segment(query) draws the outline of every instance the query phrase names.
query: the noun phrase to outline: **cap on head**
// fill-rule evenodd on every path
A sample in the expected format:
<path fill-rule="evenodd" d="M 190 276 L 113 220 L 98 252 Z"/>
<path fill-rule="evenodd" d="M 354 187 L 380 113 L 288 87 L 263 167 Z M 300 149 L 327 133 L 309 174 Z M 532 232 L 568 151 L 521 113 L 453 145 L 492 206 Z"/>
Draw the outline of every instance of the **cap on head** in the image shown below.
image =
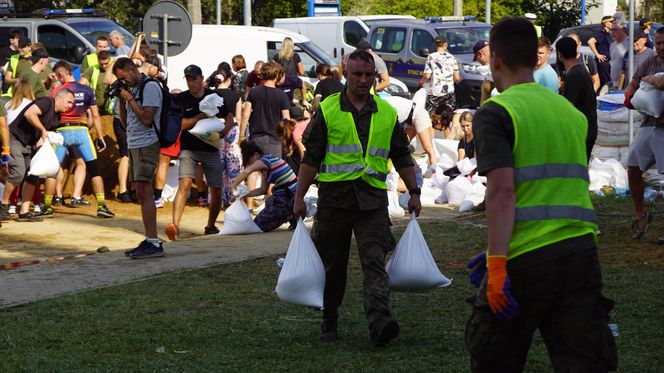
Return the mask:
<path fill-rule="evenodd" d="M 639 25 L 640 27 L 644 27 L 649 25 L 653 23 L 652 22 L 650 19 L 646 18 L 642 18 L 641 20 L 640 18 Z"/>
<path fill-rule="evenodd" d="M 19 35 L 18 46 L 19 48 L 23 48 L 31 45 L 31 40 L 26 36 L 21 35 L 20 37 Z"/>
<path fill-rule="evenodd" d="M 362 50 L 366 50 L 364 51 L 371 49 L 371 45 L 365 40 L 362 40 L 356 44 L 356 49 Z"/>
<path fill-rule="evenodd" d="M 607 16 L 603 16 L 601 20 L 601 23 L 609 22 L 613 22 L 614 20 L 612 16 L 608 15 Z"/>
<path fill-rule="evenodd" d="M 537 16 L 533 13 L 525 13 L 524 16 L 529 20 L 536 20 L 537 18 Z"/>
<path fill-rule="evenodd" d="M 196 65 L 191 65 L 187 66 L 184 70 L 184 76 L 187 77 L 191 77 L 196 78 L 200 76 L 203 76 L 202 70 Z"/>
<path fill-rule="evenodd" d="M 473 47 L 473 53 L 476 54 L 482 49 L 490 44 L 489 43 L 487 40 L 480 40 L 475 43 Z"/>

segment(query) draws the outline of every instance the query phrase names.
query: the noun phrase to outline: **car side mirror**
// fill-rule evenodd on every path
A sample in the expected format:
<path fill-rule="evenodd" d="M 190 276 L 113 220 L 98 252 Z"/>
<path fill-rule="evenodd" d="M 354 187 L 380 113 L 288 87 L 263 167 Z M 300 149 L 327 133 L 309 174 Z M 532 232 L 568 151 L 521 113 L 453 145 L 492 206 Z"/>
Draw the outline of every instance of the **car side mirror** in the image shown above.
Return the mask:
<path fill-rule="evenodd" d="M 84 47 L 80 46 L 75 46 L 72 52 L 73 62 L 77 64 L 81 64 L 86 53 L 86 49 Z"/>
<path fill-rule="evenodd" d="M 421 48 L 419 51 L 419 55 L 422 57 L 427 57 L 430 53 L 430 52 L 428 48 Z"/>

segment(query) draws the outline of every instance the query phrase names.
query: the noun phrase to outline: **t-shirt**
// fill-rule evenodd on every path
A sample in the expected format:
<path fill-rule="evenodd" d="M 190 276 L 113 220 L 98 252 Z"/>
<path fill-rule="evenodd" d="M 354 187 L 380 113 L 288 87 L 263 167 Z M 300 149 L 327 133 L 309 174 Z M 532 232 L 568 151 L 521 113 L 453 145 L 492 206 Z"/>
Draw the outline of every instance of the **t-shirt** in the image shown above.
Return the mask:
<path fill-rule="evenodd" d="M 259 78 L 258 74 L 254 71 L 251 71 L 248 75 L 245 83 L 247 87 L 253 88 L 263 84 L 263 80 Z"/>
<path fill-rule="evenodd" d="M 234 74 L 232 78 L 231 89 L 236 92 L 240 96 L 245 96 L 247 78 L 249 73 L 246 69 L 241 69 L 243 70 L 238 71 Z"/>
<path fill-rule="evenodd" d="M 611 34 L 603 29 L 602 29 L 592 36 L 597 41 L 596 46 L 596 50 L 601 54 L 610 59 L 610 45 L 613 41 Z"/>
<path fill-rule="evenodd" d="M 131 50 L 131 48 L 125 44 L 123 44 L 116 49 L 116 56 L 128 56 L 128 55 Z"/>
<path fill-rule="evenodd" d="M 161 88 L 157 82 L 151 81 L 146 83 L 143 92 L 142 102 L 136 102 L 143 107 L 151 107 L 156 108 L 153 125 L 145 126 L 138 118 L 133 111 L 130 104 L 126 102 L 127 114 L 127 140 L 128 148 L 132 149 L 144 147 L 152 145 L 159 141 L 158 137 L 155 131 L 154 127 L 159 128 L 162 102 L 162 92 Z M 138 99 L 140 84 L 131 88 L 131 92 L 134 97 Z"/>
<path fill-rule="evenodd" d="M 297 121 L 292 133 L 293 139 L 296 143 L 302 141 L 303 134 L 312 118 L 308 118 L 300 121 Z"/>
<path fill-rule="evenodd" d="M 38 73 L 34 72 L 31 68 L 29 70 L 23 73 L 21 77 L 22 80 L 26 80 L 32 89 L 35 96 L 35 98 L 44 97 L 48 97 L 49 93 L 46 89 L 44 84 Z"/>
<path fill-rule="evenodd" d="M 72 91 L 74 95 L 75 103 L 73 107 L 69 110 L 60 114 L 60 123 L 79 123 L 87 125 L 87 109 L 91 106 L 96 105 L 95 96 L 91 87 L 75 82 L 67 82 L 53 90 L 52 94 L 53 98 L 61 88 L 66 88 Z"/>
<path fill-rule="evenodd" d="M 314 92 L 314 96 L 321 95 L 321 101 L 328 97 L 329 95 L 343 91 L 344 86 L 339 80 L 332 78 L 326 78 L 320 81 L 319 81 L 316 87 Z"/>
<path fill-rule="evenodd" d="M 633 78 L 639 83 L 643 77 L 661 72 L 664 72 L 664 60 L 655 55 L 644 60 L 635 71 Z M 656 124 L 657 118 L 656 118 L 646 114 L 641 126 L 652 126 Z"/>
<path fill-rule="evenodd" d="M 386 64 L 382 58 L 376 54 L 375 53 L 371 53 L 372 57 L 373 57 L 376 71 L 378 75 L 385 74 L 383 73 L 388 73 L 388 69 Z"/>
<path fill-rule="evenodd" d="M 474 138 L 469 141 L 466 140 L 465 136 L 463 136 L 459 142 L 457 149 L 464 149 L 465 157 L 468 158 L 474 158 L 475 154 L 475 147 Z"/>
<path fill-rule="evenodd" d="M 281 194 L 285 194 L 287 188 L 294 195 L 297 188 L 297 178 L 293 171 L 286 161 L 278 157 L 269 154 L 259 159 L 262 162 L 268 167 L 267 176 L 267 184 L 275 184 L 271 192 L 276 195 Z"/>
<path fill-rule="evenodd" d="M 6 46 L 0 50 L 0 66 L 3 66 L 8 62 L 12 55 L 20 54 L 19 53 L 19 52 L 12 49 L 11 48 L 10 46 Z"/>
<path fill-rule="evenodd" d="M 456 58 L 447 51 L 444 52 L 435 52 L 428 55 L 425 63 L 424 74 L 431 74 L 431 78 L 425 83 L 424 87 L 428 95 L 438 96 L 450 94 L 454 92 L 454 82 L 453 80 L 454 74 L 460 72 Z"/>
<path fill-rule="evenodd" d="M 12 73 L 13 78 L 20 79 L 24 73 L 31 70 L 32 64 L 30 60 L 26 58 L 20 57 L 18 62 L 17 64 L 16 71 Z"/>
<path fill-rule="evenodd" d="M 105 112 L 106 108 L 102 108 L 106 100 L 104 93 L 108 85 L 104 84 L 103 81 L 104 71 L 100 71 L 96 87 L 92 87 L 95 93 L 95 98 L 97 102 L 100 107 L 100 114 L 102 115 L 109 114 Z M 92 85 L 92 77 L 94 70 L 91 66 L 83 72 L 82 76 L 86 78 Z"/>
<path fill-rule="evenodd" d="M 193 118 L 201 113 L 199 106 L 200 102 L 207 96 L 211 94 L 216 94 L 223 97 L 215 91 L 206 88 L 201 97 L 194 97 L 189 90 L 182 92 L 177 96 L 184 108 L 184 118 Z M 189 130 L 183 130 L 180 137 L 181 145 L 181 150 L 187 150 L 209 152 L 219 152 L 218 148 L 207 143 L 189 132 Z M 225 101 L 216 117 L 221 118 L 225 117 L 228 112 Z"/>
<path fill-rule="evenodd" d="M 40 133 L 26 120 L 24 112 L 15 119 L 14 124 L 9 127 L 11 135 L 25 146 L 30 146 L 35 145 L 40 137 Z M 54 130 L 58 125 L 58 117 L 55 111 L 55 102 L 53 98 L 47 96 L 38 98 L 28 106 L 36 105 L 42 113 L 38 118 L 46 130 Z"/>
<path fill-rule="evenodd" d="M 588 121 L 588 137 L 587 141 L 596 140 L 598 127 L 597 120 L 597 105 L 596 98 L 591 79 L 589 75 L 582 66 L 574 65 L 566 75 L 562 94 L 580 111 L 584 114 Z"/>
<path fill-rule="evenodd" d="M 274 61 L 280 64 L 284 70 L 285 74 L 289 75 L 290 74 L 294 75 L 298 75 L 297 67 L 298 63 L 301 63 L 301 57 L 295 52 L 290 59 L 285 59 L 281 60 L 278 54 L 274 56 Z"/>
<path fill-rule="evenodd" d="M 629 48 L 629 39 L 627 39 L 620 43 L 615 41 L 611 43 L 610 48 L 610 61 L 611 70 L 610 72 L 611 80 L 614 86 L 617 86 L 622 71 L 623 59 L 627 52 Z"/>
<path fill-rule="evenodd" d="M 638 68 L 644 61 L 653 56 L 656 56 L 656 52 L 652 49 L 646 48 L 640 54 L 634 53 L 634 70 L 635 72 Z M 622 68 L 625 72 L 628 76 L 629 66 L 629 55 L 630 54 L 626 53 L 623 59 L 623 63 Z M 626 77 L 625 82 L 626 86 L 630 81 L 629 77 Z"/>
<path fill-rule="evenodd" d="M 535 82 L 547 88 L 556 93 L 557 93 L 560 86 L 559 83 L 558 75 L 552 67 L 548 63 L 545 66 L 537 70 L 535 70 L 533 75 Z"/>
<path fill-rule="evenodd" d="M 412 125 L 416 127 L 416 132 L 419 133 L 431 127 L 432 127 L 430 117 L 425 108 L 425 101 L 417 100 L 414 96 L 412 101 L 405 98 L 396 96 L 388 96 L 382 98 L 397 110 L 397 119 L 400 124 Z M 405 124 L 411 112 L 412 111 L 411 123 Z"/>
<path fill-rule="evenodd" d="M 277 86 L 277 88 L 283 91 L 288 97 L 289 101 L 292 101 L 294 97 L 294 91 L 297 89 L 301 89 L 303 84 L 301 79 L 297 75 L 287 74 L 286 73 L 283 84 Z"/>
<path fill-rule="evenodd" d="M 252 110 L 249 120 L 249 132 L 252 137 L 259 135 L 267 135 L 277 139 L 276 128 L 282 117 L 282 110 L 289 110 L 291 103 L 286 93 L 276 88 L 265 86 L 260 86 L 251 90 L 247 99 L 252 105 Z"/>
<path fill-rule="evenodd" d="M 235 117 L 239 116 L 236 112 L 236 106 L 239 100 L 240 100 L 240 96 L 237 92 L 232 89 L 228 88 L 222 89 L 216 89 L 217 94 L 221 96 L 224 100 L 224 106 L 228 112 L 229 112 Z"/>
<path fill-rule="evenodd" d="M 577 59 L 577 63 L 585 69 L 586 69 L 589 75 L 592 76 L 596 74 L 598 74 L 597 65 L 594 58 L 593 57 L 586 54 L 581 53 Z"/>

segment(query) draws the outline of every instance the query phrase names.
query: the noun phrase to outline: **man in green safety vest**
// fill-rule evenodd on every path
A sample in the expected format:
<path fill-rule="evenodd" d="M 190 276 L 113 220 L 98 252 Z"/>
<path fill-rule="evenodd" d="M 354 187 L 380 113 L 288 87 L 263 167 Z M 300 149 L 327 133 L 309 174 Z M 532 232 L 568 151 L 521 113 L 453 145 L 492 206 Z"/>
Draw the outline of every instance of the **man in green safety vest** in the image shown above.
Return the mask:
<path fill-rule="evenodd" d="M 387 102 L 369 93 L 375 81 L 376 71 L 373 56 L 366 51 L 358 50 L 350 54 L 344 74 L 348 86 L 340 93 L 329 96 L 320 104 L 320 108 L 307 128 L 303 139 L 306 149 L 299 172 L 294 211 L 295 217 L 303 217 L 305 213 L 304 196 L 317 175 L 319 183 L 318 209 L 311 235 L 326 270 L 326 280 L 320 338 L 324 343 L 338 340 L 337 326 L 338 310 L 344 296 L 351 235 L 355 235 L 364 274 L 364 308 L 369 322 L 370 342 L 373 346 L 384 345 L 399 334 L 399 324 L 391 315 L 388 305 L 389 294 L 385 260 L 386 253 L 394 249 L 395 241 L 390 230 L 386 184 L 389 157 L 410 191 L 409 211 L 419 216 L 421 191 L 416 182 L 413 160 L 408 149 L 408 142 L 403 129 L 397 122 L 397 112 Z"/>
<path fill-rule="evenodd" d="M 10 100 L 13 94 L 13 86 L 18 82 L 21 77 L 21 74 L 31 69 L 33 63 L 30 61 L 31 51 L 31 41 L 28 37 L 21 35 L 18 41 L 18 54 L 12 55 L 9 60 L 8 65 L 3 74 L 3 79 L 8 88 L 2 96 L 3 101 L 7 101 Z"/>
<path fill-rule="evenodd" d="M 586 149 L 587 119 L 563 97 L 533 82 L 533 72 L 537 59 L 538 40 L 533 26 L 523 17 L 505 17 L 492 28 L 490 36 L 490 66 L 495 84 L 500 94 L 488 100 L 476 113 L 473 123 L 479 174 L 487 176 L 486 211 L 488 226 L 488 250 L 469 262 L 471 283 L 480 288 L 474 301 L 472 314 L 466 326 L 465 341 L 471 357 L 471 371 L 476 372 L 523 372 L 535 328 L 539 330 L 545 342 L 555 371 L 606 372 L 617 367 L 616 344 L 606 322 L 614 302 L 602 296 L 602 277 L 596 246 L 597 219 L 589 197 Z"/>
<path fill-rule="evenodd" d="M 95 46 L 96 50 L 96 53 L 86 55 L 82 62 L 80 71 L 83 72 L 88 68 L 98 64 L 98 56 L 101 51 L 109 51 L 109 41 L 107 37 L 103 36 L 99 36 L 96 40 Z"/>

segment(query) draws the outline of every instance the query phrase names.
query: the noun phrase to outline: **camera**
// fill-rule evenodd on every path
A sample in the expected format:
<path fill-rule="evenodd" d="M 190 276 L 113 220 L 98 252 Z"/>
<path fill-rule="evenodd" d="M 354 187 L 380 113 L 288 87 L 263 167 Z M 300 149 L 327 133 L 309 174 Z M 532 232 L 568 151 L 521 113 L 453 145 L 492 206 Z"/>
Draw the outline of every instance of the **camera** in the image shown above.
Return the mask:
<path fill-rule="evenodd" d="M 113 98 L 119 96 L 120 88 L 128 90 L 128 88 L 122 81 L 118 79 L 113 83 L 109 86 L 106 89 L 104 93 L 104 97 L 109 98 Z"/>

